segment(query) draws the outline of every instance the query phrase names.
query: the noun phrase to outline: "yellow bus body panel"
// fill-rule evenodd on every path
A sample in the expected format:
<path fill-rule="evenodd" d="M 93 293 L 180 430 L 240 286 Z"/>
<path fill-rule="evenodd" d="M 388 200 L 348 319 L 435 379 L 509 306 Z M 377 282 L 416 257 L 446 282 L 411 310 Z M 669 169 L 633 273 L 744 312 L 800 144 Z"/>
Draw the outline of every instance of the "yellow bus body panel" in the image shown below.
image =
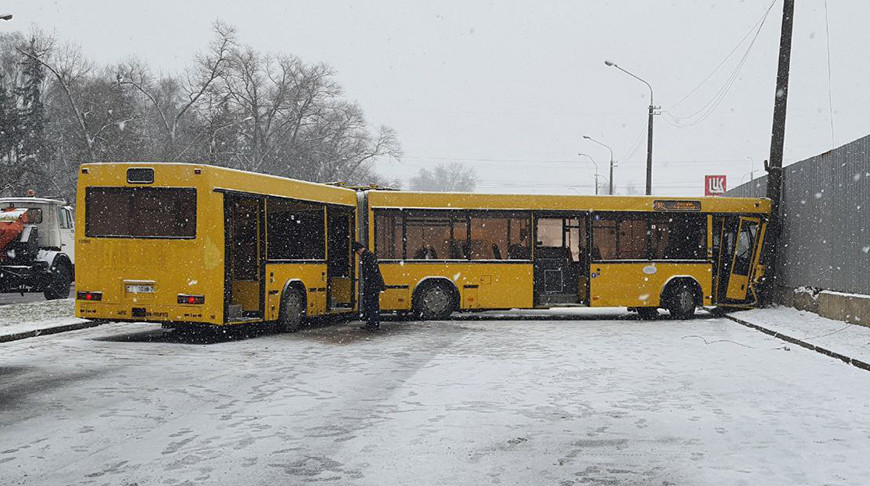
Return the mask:
<path fill-rule="evenodd" d="M 465 309 L 494 309 L 531 308 L 533 304 L 533 293 L 532 264 L 515 263 L 507 264 L 500 263 L 436 262 L 431 263 L 423 262 L 381 262 L 380 268 L 388 288 L 381 296 L 381 310 L 410 310 L 414 291 L 420 283 L 429 278 L 439 278 L 451 281 L 460 293 L 460 308 Z"/>
<path fill-rule="evenodd" d="M 694 263 L 664 263 L 660 262 L 619 263 L 592 263 L 591 270 L 590 307 L 659 307 L 661 294 L 669 280 L 684 276 L 693 278 L 700 284 L 705 305 L 710 305 L 712 288 L 712 264 L 704 262 Z"/>
<path fill-rule="evenodd" d="M 654 208 L 655 201 L 696 201 L 700 203 L 700 213 L 725 213 L 770 214 L 770 200 L 757 198 L 701 197 L 694 198 L 686 197 L 626 196 L 523 195 L 501 194 L 457 193 L 431 193 L 388 191 L 370 191 L 368 195 L 370 208 L 403 208 L 525 210 L 539 211 L 658 212 Z"/>
<path fill-rule="evenodd" d="M 267 304 L 266 320 L 278 320 L 281 300 L 286 284 L 299 281 L 304 287 L 307 304 L 306 315 L 310 317 L 320 316 L 326 313 L 326 283 L 325 279 L 326 269 L 326 263 L 270 263 L 266 265 L 268 306 Z"/>

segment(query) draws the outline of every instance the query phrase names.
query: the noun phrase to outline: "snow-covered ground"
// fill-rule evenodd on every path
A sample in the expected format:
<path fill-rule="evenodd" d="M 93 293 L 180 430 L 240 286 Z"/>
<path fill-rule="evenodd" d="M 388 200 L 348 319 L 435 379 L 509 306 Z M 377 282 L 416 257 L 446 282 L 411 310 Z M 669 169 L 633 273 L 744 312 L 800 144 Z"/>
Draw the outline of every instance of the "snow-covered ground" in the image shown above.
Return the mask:
<path fill-rule="evenodd" d="M 788 307 L 774 307 L 765 309 L 756 309 L 734 313 L 734 317 L 835 352 L 870 364 L 870 327 L 852 324 L 825 318 L 811 312 L 799 310 Z"/>
<path fill-rule="evenodd" d="M 327 482 L 344 485 L 575 484 L 870 484 L 870 373 L 725 320 L 706 316 L 688 321 L 645 321 L 588 310 L 590 320 L 460 320 L 427 323 L 386 322 L 384 332 L 370 335 L 348 324 L 318 327 L 295 334 L 262 334 L 242 340 L 165 333 L 152 324 L 118 324 L 2 344 L 0 372 L 0 484 L 301 484 Z"/>
<path fill-rule="evenodd" d="M 85 322 L 85 320 L 74 317 L 74 310 L 75 300 L 71 298 L 57 300 L 3 305 L 0 309 L 0 335 L 7 335 L 47 328 Z"/>

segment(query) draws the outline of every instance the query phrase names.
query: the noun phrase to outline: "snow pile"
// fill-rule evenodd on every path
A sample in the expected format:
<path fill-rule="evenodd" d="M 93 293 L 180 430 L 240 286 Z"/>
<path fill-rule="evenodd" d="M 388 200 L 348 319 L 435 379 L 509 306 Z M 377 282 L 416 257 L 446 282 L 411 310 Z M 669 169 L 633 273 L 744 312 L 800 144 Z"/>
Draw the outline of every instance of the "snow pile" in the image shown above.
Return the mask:
<path fill-rule="evenodd" d="M 821 290 L 817 288 L 805 286 L 801 286 L 794 289 L 795 296 L 804 295 L 808 297 L 814 301 L 817 301 L 821 292 Z"/>

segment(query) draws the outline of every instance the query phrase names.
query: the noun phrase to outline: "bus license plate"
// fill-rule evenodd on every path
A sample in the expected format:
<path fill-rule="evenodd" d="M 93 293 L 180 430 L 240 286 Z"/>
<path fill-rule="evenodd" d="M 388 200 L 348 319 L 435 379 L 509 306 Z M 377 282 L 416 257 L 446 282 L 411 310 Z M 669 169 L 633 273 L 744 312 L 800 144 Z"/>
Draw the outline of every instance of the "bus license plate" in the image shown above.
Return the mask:
<path fill-rule="evenodd" d="M 154 285 L 126 285 L 126 289 L 127 293 L 154 293 Z"/>

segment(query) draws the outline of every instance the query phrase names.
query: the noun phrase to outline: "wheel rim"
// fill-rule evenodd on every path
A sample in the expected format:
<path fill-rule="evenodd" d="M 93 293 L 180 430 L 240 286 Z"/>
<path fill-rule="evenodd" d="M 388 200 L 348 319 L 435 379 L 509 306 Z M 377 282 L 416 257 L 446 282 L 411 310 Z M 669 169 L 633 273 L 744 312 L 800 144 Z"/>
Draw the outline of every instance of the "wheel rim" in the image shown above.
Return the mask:
<path fill-rule="evenodd" d="M 302 308 L 300 300 L 296 295 L 290 295 L 287 299 L 284 309 L 285 313 L 284 315 L 285 321 L 289 324 L 294 324 L 300 321 L 302 317 Z"/>
<path fill-rule="evenodd" d="M 679 293 L 678 298 L 678 306 L 681 313 L 688 313 L 694 306 L 694 300 L 692 294 L 688 290 L 684 290 Z"/>
<path fill-rule="evenodd" d="M 425 308 L 433 314 L 439 314 L 447 310 L 450 304 L 450 297 L 444 289 L 440 287 L 433 287 L 424 294 L 422 300 Z"/>

